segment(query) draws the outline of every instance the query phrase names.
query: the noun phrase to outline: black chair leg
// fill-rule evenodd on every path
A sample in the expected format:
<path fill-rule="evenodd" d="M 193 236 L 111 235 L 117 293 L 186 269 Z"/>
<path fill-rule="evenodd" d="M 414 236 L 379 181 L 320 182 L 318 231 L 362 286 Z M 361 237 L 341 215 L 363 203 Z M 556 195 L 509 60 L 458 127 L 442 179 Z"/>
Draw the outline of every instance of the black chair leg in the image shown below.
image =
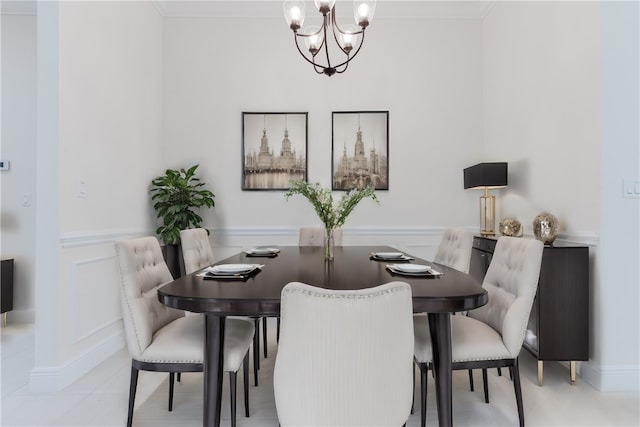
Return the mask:
<path fill-rule="evenodd" d="M 511 370 L 512 370 L 514 389 L 515 393 L 519 419 L 519 423 L 520 427 L 524 427 L 524 413 L 522 395 L 520 380 L 518 358 L 514 359 L 514 364 Z"/>
<path fill-rule="evenodd" d="M 414 362 L 412 369 L 412 381 L 413 385 L 412 402 L 410 413 L 413 414 L 414 412 L 415 391 L 415 364 Z"/>
<path fill-rule="evenodd" d="M 268 318 L 266 316 L 262 318 L 263 332 L 263 348 L 264 356 L 265 360 L 268 356 L 267 333 L 267 320 Z"/>
<path fill-rule="evenodd" d="M 499 367 L 497 368 L 498 376 L 502 376 L 501 368 Z"/>
<path fill-rule="evenodd" d="M 488 403 L 489 403 L 489 396 L 488 385 L 487 374 L 487 370 L 486 368 L 482 368 L 483 385 L 484 389 L 485 402 Z"/>
<path fill-rule="evenodd" d="M 236 427 L 236 397 L 237 397 L 236 393 L 237 377 L 236 372 L 229 372 L 230 388 L 230 410 L 231 426 Z"/>
<path fill-rule="evenodd" d="M 249 362 L 248 351 L 245 355 L 243 362 L 243 379 L 244 391 L 245 413 L 245 417 L 249 417 Z"/>
<path fill-rule="evenodd" d="M 138 376 L 139 370 L 132 366 L 131 371 L 130 383 L 129 398 L 128 414 L 127 419 L 127 427 L 131 427 L 132 425 L 133 412 L 134 408 L 135 397 L 137 385 Z"/>
<path fill-rule="evenodd" d="M 280 329 L 280 316 L 277 316 L 277 334 L 276 338 L 278 344 L 279 341 Z"/>
<path fill-rule="evenodd" d="M 181 372 L 177 372 L 177 381 L 180 382 L 181 382 Z"/>
<path fill-rule="evenodd" d="M 426 423 L 426 411 L 427 395 L 428 365 L 419 363 L 421 379 L 421 427 L 425 427 Z"/>
<path fill-rule="evenodd" d="M 470 390 L 472 392 L 474 392 L 474 386 L 473 371 L 472 369 L 468 369 L 468 371 Z"/>
<path fill-rule="evenodd" d="M 169 390 L 168 411 L 172 411 L 172 407 L 174 390 L 174 383 L 175 373 L 170 371 L 169 376 Z"/>
<path fill-rule="evenodd" d="M 260 368 L 260 353 L 259 349 L 260 345 L 260 337 L 259 330 L 260 332 L 259 323 L 259 318 L 254 317 L 254 325 L 255 329 L 253 341 L 253 357 L 254 379 L 254 385 L 258 387 L 258 371 Z"/>

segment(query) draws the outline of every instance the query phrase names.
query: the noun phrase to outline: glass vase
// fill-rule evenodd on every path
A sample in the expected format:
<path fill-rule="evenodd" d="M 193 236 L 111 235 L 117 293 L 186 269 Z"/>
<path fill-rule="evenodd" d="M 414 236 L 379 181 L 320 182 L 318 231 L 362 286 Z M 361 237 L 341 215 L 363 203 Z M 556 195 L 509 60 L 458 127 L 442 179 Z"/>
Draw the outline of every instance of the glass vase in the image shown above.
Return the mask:
<path fill-rule="evenodd" d="M 326 228 L 325 233 L 324 246 L 325 260 L 334 260 L 334 248 L 335 244 L 334 239 L 334 230 Z"/>

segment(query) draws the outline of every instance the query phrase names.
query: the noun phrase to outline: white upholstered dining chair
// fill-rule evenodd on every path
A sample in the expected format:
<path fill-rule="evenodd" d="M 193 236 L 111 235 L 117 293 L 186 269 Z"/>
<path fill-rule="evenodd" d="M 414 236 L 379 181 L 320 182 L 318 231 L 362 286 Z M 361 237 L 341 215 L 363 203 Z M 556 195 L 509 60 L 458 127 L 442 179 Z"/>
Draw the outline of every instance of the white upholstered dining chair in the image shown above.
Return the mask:
<path fill-rule="evenodd" d="M 209 235 L 206 229 L 200 228 L 180 230 L 180 238 L 185 269 L 185 274 L 190 274 L 215 263 L 214 255 L 209 240 Z M 254 384 L 258 386 L 258 372 L 260 365 L 259 355 L 260 341 L 259 327 L 260 317 L 250 317 L 254 325 L 253 352 Z M 266 339 L 264 344 L 266 348 Z"/>
<path fill-rule="evenodd" d="M 410 285 L 403 282 L 393 282 L 367 289 L 348 291 L 328 290 L 293 281 L 283 288 L 281 299 L 281 336 L 274 368 L 274 389 L 277 414 L 281 426 L 402 426 L 409 416 L 412 397 L 412 368 L 413 346 L 412 298 Z"/>
<path fill-rule="evenodd" d="M 468 273 L 473 242 L 473 236 L 471 232 L 463 229 L 446 229 L 440 243 L 435 257 L 434 262 L 453 268 L 464 273 Z"/>
<path fill-rule="evenodd" d="M 482 285 L 488 291 L 488 302 L 485 306 L 469 311 L 467 316 L 451 316 L 452 369 L 482 369 L 485 388 L 485 398 L 488 404 L 486 369 L 494 367 L 509 367 L 513 381 L 520 425 L 524 426 L 524 413 L 518 365 L 518 356 L 521 350 L 531 309 L 537 288 L 543 249 L 543 243 L 537 240 L 503 236 L 498 239 L 493 257 Z M 415 340 L 414 347 L 415 361 L 419 364 L 421 373 L 421 425 L 425 426 L 427 370 L 432 361 L 432 348 L 427 317 L 414 317 L 414 330 Z"/>
<path fill-rule="evenodd" d="M 172 410 L 173 400 L 174 374 L 184 372 L 202 372 L 203 366 L 204 323 L 202 316 L 185 316 L 184 311 L 174 309 L 166 306 L 159 302 L 157 292 L 159 287 L 174 280 L 163 258 L 158 240 L 154 237 L 144 237 L 115 243 L 120 276 L 120 291 L 122 311 L 127 347 L 132 359 L 127 426 L 131 427 L 139 370 L 162 372 L 169 372 L 169 411 Z M 244 366 L 245 414 L 249 417 L 248 402 L 248 352 L 254 333 L 253 323 L 238 319 L 228 319 L 225 326 L 225 345 L 223 363 L 223 370 L 230 373 L 231 407 L 232 426 L 235 426 L 236 397 L 235 392 L 236 374 L 242 364 Z"/>
<path fill-rule="evenodd" d="M 325 228 L 321 227 L 301 227 L 299 231 L 299 246 L 324 246 L 325 234 Z M 339 229 L 334 230 L 334 242 L 335 246 L 342 246 L 342 229 L 338 228 Z"/>

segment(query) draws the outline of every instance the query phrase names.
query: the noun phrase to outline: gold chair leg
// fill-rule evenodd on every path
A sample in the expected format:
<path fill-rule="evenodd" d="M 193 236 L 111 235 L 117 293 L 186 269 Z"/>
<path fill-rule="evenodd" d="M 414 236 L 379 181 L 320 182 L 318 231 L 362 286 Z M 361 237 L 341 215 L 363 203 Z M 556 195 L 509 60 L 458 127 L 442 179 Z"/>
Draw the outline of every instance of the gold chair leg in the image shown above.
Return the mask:
<path fill-rule="evenodd" d="M 543 361 L 538 360 L 538 382 L 539 386 L 542 386 L 543 384 Z"/>
<path fill-rule="evenodd" d="M 576 377 L 576 362 L 574 361 L 570 361 L 570 371 L 571 385 L 575 385 Z"/>

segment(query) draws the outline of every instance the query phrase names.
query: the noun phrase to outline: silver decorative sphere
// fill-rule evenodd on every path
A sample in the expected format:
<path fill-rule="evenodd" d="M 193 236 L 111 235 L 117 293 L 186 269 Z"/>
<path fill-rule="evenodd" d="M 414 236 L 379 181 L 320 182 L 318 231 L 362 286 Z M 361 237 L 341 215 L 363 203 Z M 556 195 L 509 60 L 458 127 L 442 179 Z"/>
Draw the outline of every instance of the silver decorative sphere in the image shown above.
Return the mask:
<path fill-rule="evenodd" d="M 556 238 L 558 233 L 559 223 L 555 216 L 546 212 L 542 212 L 535 217 L 533 223 L 533 230 L 536 238 L 546 244 L 552 244 Z"/>
<path fill-rule="evenodd" d="M 505 236 L 518 237 L 522 236 L 522 225 L 517 219 L 513 218 L 505 218 L 500 222 L 499 227 L 500 233 Z"/>

